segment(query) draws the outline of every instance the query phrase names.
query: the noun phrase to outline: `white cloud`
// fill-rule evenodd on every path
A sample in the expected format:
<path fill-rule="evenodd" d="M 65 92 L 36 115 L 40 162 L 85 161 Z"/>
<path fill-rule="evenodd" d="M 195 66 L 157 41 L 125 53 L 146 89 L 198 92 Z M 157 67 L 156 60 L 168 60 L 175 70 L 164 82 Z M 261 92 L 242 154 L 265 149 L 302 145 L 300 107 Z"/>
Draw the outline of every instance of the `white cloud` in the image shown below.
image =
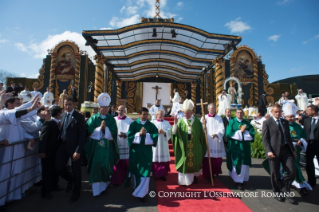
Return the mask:
<path fill-rule="evenodd" d="M 122 27 L 138 23 L 140 22 L 140 16 L 137 14 L 133 16 L 128 18 L 123 18 L 113 17 L 112 20 L 108 23 L 113 27 L 122 28 Z"/>
<path fill-rule="evenodd" d="M 121 8 L 120 13 L 125 13 L 127 17 L 123 17 L 113 16 L 110 22 L 109 21 L 110 26 L 116 28 L 114 27 L 120 28 L 129 25 L 140 23 L 140 17 L 149 17 L 151 18 L 155 16 L 155 1 L 153 0 L 136 0 L 138 1 L 127 0 L 124 6 Z M 177 19 L 177 22 L 182 20 L 183 18 L 176 14 L 171 13 L 169 12 L 165 12 L 165 8 L 167 4 L 167 0 L 161 0 L 160 5 L 160 16 L 163 18 L 173 18 Z M 183 5 L 183 3 L 179 1 L 178 5 Z M 143 10 L 141 9 L 145 7 L 147 7 Z"/>
<path fill-rule="evenodd" d="M 231 31 L 231 33 L 241 33 L 247 30 L 250 30 L 251 28 L 247 23 L 240 21 L 241 17 L 239 17 L 236 19 L 226 23 L 225 26 L 229 28 Z"/>
<path fill-rule="evenodd" d="M 128 16 L 133 15 L 135 15 L 138 11 L 138 7 L 136 6 L 129 6 L 131 7 L 127 7 L 127 9 L 126 13 Z"/>
<path fill-rule="evenodd" d="M 14 44 L 20 51 L 24 52 L 27 51 L 27 48 L 24 44 L 20 43 L 16 43 Z"/>
<path fill-rule="evenodd" d="M 291 1 L 292 0 L 281 0 L 283 1 L 278 1 L 277 4 L 279 5 L 283 5 Z"/>
<path fill-rule="evenodd" d="M 182 7 L 184 5 L 183 2 L 178 2 L 177 5 L 177 7 Z"/>
<path fill-rule="evenodd" d="M 280 35 L 273 35 L 269 37 L 268 40 L 273 40 L 271 41 L 277 42 L 277 41 L 280 37 Z"/>
<path fill-rule="evenodd" d="M 312 38 L 308 40 L 303 42 L 304 45 L 310 42 L 310 41 L 319 39 L 319 34 L 317 35 Z"/>
<path fill-rule="evenodd" d="M 35 79 L 33 78 L 38 78 L 39 74 L 40 73 L 35 71 L 32 73 L 24 73 L 26 72 L 20 73 L 21 74 L 18 76 L 22 77 L 31 78 Z"/>
<path fill-rule="evenodd" d="M 54 35 L 50 35 L 44 40 L 39 43 L 35 43 L 33 40 L 29 45 L 27 45 L 20 43 L 15 43 L 14 45 L 21 51 L 26 52 L 26 51 L 30 54 L 35 58 L 43 58 L 48 54 L 47 51 L 49 49 L 53 49 L 59 42 L 67 40 L 73 41 L 79 46 L 80 50 L 86 50 L 90 56 L 92 56 L 96 54 L 93 49 L 89 46 L 85 46 L 85 42 L 86 42 L 82 35 L 79 33 L 67 31 L 63 32 L 64 33 Z"/>
<path fill-rule="evenodd" d="M 5 43 L 9 41 L 5 39 L 0 39 L 0 43 Z"/>
<path fill-rule="evenodd" d="M 182 21 L 183 17 L 178 17 L 176 21 L 177 22 L 178 22 Z"/>
<path fill-rule="evenodd" d="M 120 13 L 122 13 L 126 10 L 126 6 L 125 5 L 121 8 Z"/>
<path fill-rule="evenodd" d="M 100 28 L 100 30 L 110 30 L 114 28 L 109 27 L 105 27 L 107 28 Z"/>

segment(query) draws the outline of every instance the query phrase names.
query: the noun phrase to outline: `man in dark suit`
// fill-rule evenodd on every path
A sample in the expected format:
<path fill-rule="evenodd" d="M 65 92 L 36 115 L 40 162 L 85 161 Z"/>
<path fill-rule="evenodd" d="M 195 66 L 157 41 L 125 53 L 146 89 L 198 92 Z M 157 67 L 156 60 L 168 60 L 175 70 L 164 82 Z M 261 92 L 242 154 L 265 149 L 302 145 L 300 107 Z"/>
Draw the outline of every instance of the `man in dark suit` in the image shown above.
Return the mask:
<path fill-rule="evenodd" d="M 262 132 L 263 144 L 265 148 L 266 155 L 269 159 L 269 164 L 271 172 L 271 181 L 274 193 L 276 194 L 275 198 L 279 201 L 283 203 L 284 199 L 282 192 L 286 194 L 290 191 L 290 186 L 293 181 L 295 177 L 296 172 L 294 162 L 294 158 L 296 158 L 296 154 L 291 140 L 290 133 L 289 124 L 287 120 L 281 118 L 281 105 L 275 104 L 272 109 L 273 117 L 270 118 L 263 122 Z M 281 183 L 279 169 L 280 171 L 280 164 L 282 164 L 283 170 L 286 172 Z M 297 204 L 294 198 L 287 195 L 286 198 L 291 204 Z"/>
<path fill-rule="evenodd" d="M 116 117 L 118 116 L 118 113 L 116 111 L 117 109 L 115 105 L 112 105 L 110 110 L 109 113 L 111 116 Z"/>
<path fill-rule="evenodd" d="M 184 90 L 185 94 L 185 99 L 189 99 L 190 100 L 191 99 L 191 95 L 187 89 Z"/>
<path fill-rule="evenodd" d="M 60 120 L 62 109 L 58 106 L 53 106 L 50 110 L 52 119 L 45 121 L 42 127 L 41 132 L 39 146 L 39 157 L 41 158 L 42 172 L 42 185 L 41 194 L 43 198 L 50 200 L 52 197 L 50 193 L 51 190 L 59 190 L 58 182 L 59 176 L 53 167 L 55 167 L 56 152 L 58 145 L 58 139 L 60 132 L 61 125 Z"/>
<path fill-rule="evenodd" d="M 77 91 L 74 85 L 72 85 L 71 96 L 73 98 L 74 102 L 77 102 Z"/>
<path fill-rule="evenodd" d="M 73 194 L 70 200 L 70 203 L 76 202 L 80 198 L 81 182 L 81 164 L 80 155 L 83 151 L 83 147 L 85 142 L 86 136 L 86 131 L 85 120 L 82 114 L 74 110 L 75 103 L 72 97 L 67 97 L 64 101 L 64 106 L 65 112 L 61 116 L 61 132 L 59 138 L 59 143 L 56 156 L 56 169 L 61 177 L 68 181 L 68 185 L 65 192 L 70 192 L 74 184 Z M 68 171 L 66 165 L 70 157 L 72 160 L 72 174 Z"/>
<path fill-rule="evenodd" d="M 258 103 L 259 108 L 258 109 L 262 116 L 264 116 L 267 112 L 267 106 L 266 93 L 264 92 L 260 97 Z"/>
<path fill-rule="evenodd" d="M 12 93 L 13 97 L 18 96 L 19 90 L 19 88 L 17 87 L 15 82 L 13 81 L 12 80 L 11 85 L 12 86 L 8 87 L 7 86 L 6 93 Z"/>
<path fill-rule="evenodd" d="M 319 160 L 319 122 L 318 107 L 314 105 L 311 105 L 307 107 L 307 115 L 310 116 L 303 121 L 304 125 L 304 130 L 305 130 L 307 134 L 307 138 L 308 146 L 306 152 L 306 169 L 308 177 L 308 183 L 313 187 L 317 186 L 316 185 L 315 171 L 313 159 L 316 154 L 317 160 Z"/>
<path fill-rule="evenodd" d="M 230 120 L 231 120 L 231 111 L 228 107 L 225 111 L 225 116 L 223 117 L 222 118 L 225 130 L 226 132 L 226 129 Z M 228 140 L 225 134 L 227 133 L 225 133 L 223 137 L 223 138 L 225 149 L 227 152 Z"/>

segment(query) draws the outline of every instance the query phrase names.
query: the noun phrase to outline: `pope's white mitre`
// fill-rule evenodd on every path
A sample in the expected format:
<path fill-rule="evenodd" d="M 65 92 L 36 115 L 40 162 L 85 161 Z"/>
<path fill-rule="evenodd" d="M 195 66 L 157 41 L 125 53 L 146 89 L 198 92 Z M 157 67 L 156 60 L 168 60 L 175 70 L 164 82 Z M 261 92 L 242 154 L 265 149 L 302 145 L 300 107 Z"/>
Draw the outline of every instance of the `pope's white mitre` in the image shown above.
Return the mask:
<path fill-rule="evenodd" d="M 193 100 L 186 99 L 183 104 L 183 111 L 193 111 L 194 105 L 195 104 L 191 101 Z"/>
<path fill-rule="evenodd" d="M 109 106 L 111 101 L 111 98 L 109 94 L 107 93 L 102 93 L 98 96 L 97 100 L 100 107 L 105 106 Z"/>
<path fill-rule="evenodd" d="M 293 102 L 286 102 L 283 107 L 283 109 L 282 107 L 285 116 L 290 115 L 296 115 L 297 107 Z"/>

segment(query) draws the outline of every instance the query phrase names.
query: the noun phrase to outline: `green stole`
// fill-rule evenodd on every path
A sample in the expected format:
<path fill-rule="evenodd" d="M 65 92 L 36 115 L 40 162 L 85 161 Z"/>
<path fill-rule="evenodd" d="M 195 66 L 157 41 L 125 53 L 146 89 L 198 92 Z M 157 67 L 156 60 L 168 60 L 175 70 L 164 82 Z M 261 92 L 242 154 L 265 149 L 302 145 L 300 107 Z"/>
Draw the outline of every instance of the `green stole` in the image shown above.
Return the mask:
<path fill-rule="evenodd" d="M 156 147 L 158 139 L 158 130 L 155 125 L 148 120 L 146 122 L 144 125 L 142 125 L 140 119 L 138 119 L 131 124 L 127 135 L 127 139 L 129 147 L 129 172 L 135 176 L 136 183 L 135 188 L 140 184 L 140 177 L 149 177 L 151 172 L 152 158 L 153 153 L 152 150 L 152 146 Z M 143 126 L 146 130 L 148 134 L 149 133 L 153 141 L 154 145 L 145 145 L 145 136 L 142 136 L 141 139 L 140 144 L 134 144 L 133 142 L 135 138 L 135 134 L 139 132 Z M 125 185 L 126 187 L 130 186 L 130 179 L 128 176 Z"/>
<path fill-rule="evenodd" d="M 101 116 L 99 111 L 98 113 L 94 115 L 88 120 L 86 124 L 87 128 L 87 135 L 91 135 L 97 127 L 100 127 L 102 121 L 104 120 L 106 125 L 109 129 L 112 135 L 113 140 L 108 140 L 102 137 L 100 140 L 90 139 L 89 144 L 87 149 L 88 163 L 88 173 L 90 174 L 89 181 L 90 183 L 99 182 L 109 182 L 112 174 L 114 165 L 119 161 L 119 152 L 117 142 L 117 125 L 115 119 L 111 115 L 107 114 L 103 120 Z"/>
<path fill-rule="evenodd" d="M 232 171 L 234 165 L 236 169 L 236 173 L 239 175 L 241 172 L 241 166 L 244 165 L 251 166 L 251 149 L 250 142 L 254 141 L 255 130 L 253 126 L 247 121 L 243 119 L 241 123 L 235 118 L 230 120 L 228 125 L 226 129 L 226 136 L 228 140 L 228 146 L 226 154 L 227 156 L 227 167 L 230 172 Z M 242 133 L 243 140 L 241 141 L 235 140 L 231 138 L 235 133 L 238 129 L 239 131 L 241 125 L 246 125 L 246 130 L 249 132 L 253 139 L 252 141 L 246 141 L 245 142 L 244 137 Z"/>
<path fill-rule="evenodd" d="M 180 119 L 177 124 L 176 136 L 172 133 L 173 127 L 171 130 L 171 138 L 173 145 L 175 160 L 176 170 L 181 173 L 192 173 L 200 171 L 202 162 L 207 150 L 205 134 L 204 133 L 202 125 L 198 118 L 194 117 L 193 125 L 189 126 L 185 123 L 184 118 Z M 188 139 L 188 127 L 191 127 L 191 140 Z"/>

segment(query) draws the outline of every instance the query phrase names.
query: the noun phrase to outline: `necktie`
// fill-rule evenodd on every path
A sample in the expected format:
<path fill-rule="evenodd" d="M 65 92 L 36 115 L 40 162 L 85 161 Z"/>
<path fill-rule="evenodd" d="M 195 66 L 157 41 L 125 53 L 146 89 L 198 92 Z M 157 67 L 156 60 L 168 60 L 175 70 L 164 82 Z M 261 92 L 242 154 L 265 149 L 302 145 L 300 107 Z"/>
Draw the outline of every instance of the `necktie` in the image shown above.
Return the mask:
<path fill-rule="evenodd" d="M 282 145 L 285 144 L 285 139 L 283 130 L 280 124 L 279 119 L 277 119 L 277 122 L 276 120 L 279 129 L 281 133 L 281 143 Z"/>
<path fill-rule="evenodd" d="M 63 126 L 61 137 L 63 140 L 66 138 L 66 129 L 68 125 L 69 117 L 70 114 L 68 113 L 64 121 Z"/>
<path fill-rule="evenodd" d="M 312 118 L 311 128 L 310 133 L 309 139 L 312 140 L 314 139 L 314 130 L 316 123 L 316 119 L 314 118 Z"/>
<path fill-rule="evenodd" d="M 58 124 L 60 130 L 61 127 L 61 123 L 60 120 Z"/>

